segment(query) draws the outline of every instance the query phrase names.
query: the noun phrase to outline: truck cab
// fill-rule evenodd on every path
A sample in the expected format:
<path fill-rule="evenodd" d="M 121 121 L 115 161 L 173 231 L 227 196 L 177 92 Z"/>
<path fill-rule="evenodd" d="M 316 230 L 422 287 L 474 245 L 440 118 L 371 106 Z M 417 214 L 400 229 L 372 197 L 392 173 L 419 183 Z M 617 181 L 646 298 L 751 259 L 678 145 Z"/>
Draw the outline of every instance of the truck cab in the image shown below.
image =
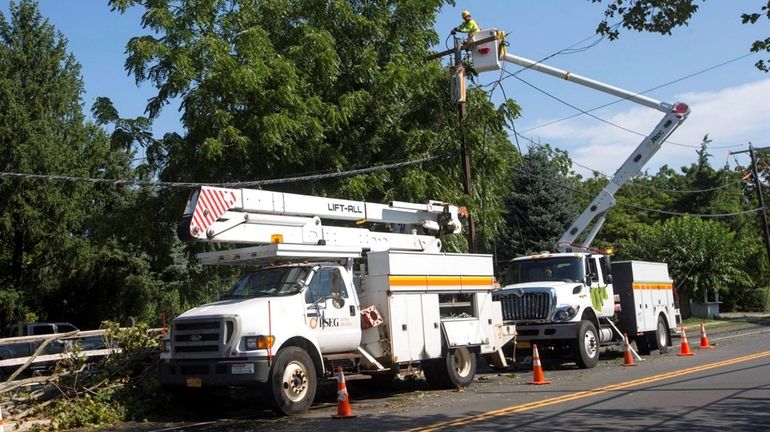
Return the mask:
<path fill-rule="evenodd" d="M 580 367 L 593 367 L 598 361 L 598 344 L 612 339 L 612 332 L 601 325 L 599 319 L 612 317 L 614 313 L 614 296 L 608 256 L 596 253 L 543 253 L 535 255 L 515 258 L 504 266 L 501 273 L 502 289 L 494 294 L 494 298 L 502 303 L 503 320 L 516 325 L 520 346 L 531 347 L 531 343 L 538 343 L 546 349 L 573 356 Z"/>
<path fill-rule="evenodd" d="M 243 385 L 267 380 L 270 359 L 277 348 L 285 345 L 290 339 L 306 348 L 316 364 L 321 365 L 321 353 L 355 351 L 360 344 L 361 336 L 358 300 L 350 273 L 338 263 L 319 262 L 315 263 L 277 265 L 248 270 L 231 289 L 217 301 L 194 308 L 177 317 L 172 323 L 171 340 L 165 355 L 180 360 L 173 363 L 165 362 L 162 369 L 165 384 L 193 387 L 216 385 Z M 196 371 L 190 375 L 184 371 Z"/>

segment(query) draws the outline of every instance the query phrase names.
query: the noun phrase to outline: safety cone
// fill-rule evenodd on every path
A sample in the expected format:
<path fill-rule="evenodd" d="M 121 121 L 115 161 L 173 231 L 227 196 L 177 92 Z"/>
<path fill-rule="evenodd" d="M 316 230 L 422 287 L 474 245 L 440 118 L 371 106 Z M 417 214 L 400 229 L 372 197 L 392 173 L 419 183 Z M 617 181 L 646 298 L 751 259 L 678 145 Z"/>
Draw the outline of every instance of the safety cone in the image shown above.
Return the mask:
<path fill-rule="evenodd" d="M 529 384 L 537 385 L 550 384 L 551 382 L 545 378 L 543 372 L 538 350 L 536 344 L 533 344 L 533 381 Z"/>
<path fill-rule="evenodd" d="M 701 323 L 700 328 L 701 335 L 700 340 L 700 348 L 702 349 L 706 349 L 715 348 L 714 346 L 710 344 L 708 340 L 706 335 L 704 323 Z"/>
<path fill-rule="evenodd" d="M 357 417 L 357 415 L 353 414 L 350 406 L 349 395 L 347 390 L 343 372 L 341 366 L 338 369 L 338 398 L 337 396 L 338 404 L 338 414 L 331 416 L 336 419 L 344 419 Z"/>
<path fill-rule="evenodd" d="M 627 334 L 624 333 L 624 363 L 621 365 L 625 367 L 634 366 L 638 366 L 634 361 L 629 342 Z"/>
<path fill-rule="evenodd" d="M 690 349 L 684 326 L 682 326 L 681 329 L 681 347 L 680 352 L 677 356 L 693 356 L 695 355 Z"/>

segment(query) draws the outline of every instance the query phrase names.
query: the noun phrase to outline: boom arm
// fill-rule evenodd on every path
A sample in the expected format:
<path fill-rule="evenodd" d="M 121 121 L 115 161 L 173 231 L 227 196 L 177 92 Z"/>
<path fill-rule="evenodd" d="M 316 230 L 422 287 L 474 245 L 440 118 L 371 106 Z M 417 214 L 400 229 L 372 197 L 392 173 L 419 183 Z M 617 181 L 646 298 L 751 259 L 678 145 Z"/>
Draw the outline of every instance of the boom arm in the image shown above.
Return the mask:
<path fill-rule="evenodd" d="M 440 250 L 440 243 L 435 236 L 409 233 L 409 227 L 420 226 L 427 230 L 450 233 L 458 233 L 462 230 L 457 207 L 435 201 L 424 204 L 393 202 L 387 205 L 356 201 L 247 189 L 232 189 L 204 186 L 192 191 L 182 220 L 178 228 L 178 235 L 183 240 L 261 244 L 279 243 L 357 247 L 374 250 L 392 249 L 409 250 Z M 322 226 L 321 218 L 345 221 L 354 221 L 358 224 L 369 222 L 405 225 L 407 233 L 371 231 L 365 228 Z"/>
<path fill-rule="evenodd" d="M 500 61 L 504 61 L 560 78 L 597 90 L 632 101 L 664 113 L 664 117 L 649 135 L 645 137 L 633 152 L 616 172 L 608 183 L 571 226 L 561 237 L 556 244 L 556 249 L 563 253 L 571 247 L 597 217 L 598 218 L 579 248 L 588 248 L 605 220 L 607 211 L 615 205 L 614 193 L 629 180 L 640 173 L 645 165 L 660 148 L 664 142 L 686 118 L 691 111 L 685 103 L 672 104 L 658 101 L 648 97 L 556 68 L 522 57 L 509 54 L 500 45 L 499 30 L 491 29 L 475 33 L 470 44 L 475 70 L 480 71 L 500 69 Z"/>

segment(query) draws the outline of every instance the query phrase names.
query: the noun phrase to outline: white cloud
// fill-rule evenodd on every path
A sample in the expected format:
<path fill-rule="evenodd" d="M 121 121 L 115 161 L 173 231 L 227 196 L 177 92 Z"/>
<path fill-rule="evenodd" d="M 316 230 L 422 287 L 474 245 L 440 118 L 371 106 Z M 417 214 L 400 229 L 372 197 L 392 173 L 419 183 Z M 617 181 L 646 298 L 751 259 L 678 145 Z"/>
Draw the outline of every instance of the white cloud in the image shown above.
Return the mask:
<path fill-rule="evenodd" d="M 712 166 L 718 167 L 723 165 L 729 156 L 729 149 L 720 147 L 732 147 L 733 151 L 745 149 L 749 140 L 759 147 L 767 145 L 765 137 L 770 135 L 770 78 L 739 86 L 712 91 L 684 93 L 671 100 L 685 102 L 691 107 L 692 112 L 687 120 L 678 128 L 646 167 L 651 172 L 656 172 L 659 167 L 665 164 L 677 169 L 694 162 L 696 149 L 679 145 L 699 146 L 706 133 L 712 141 L 708 152 L 714 156 L 711 160 Z M 562 122 L 533 131 L 540 140 L 567 150 L 576 162 L 609 174 L 613 173 L 641 141 L 641 137 L 584 115 L 574 119 Z M 599 117 L 627 129 L 646 134 L 661 120 L 662 114 L 654 110 L 641 107 L 633 107 L 623 111 L 602 111 L 594 113 Z M 550 120 L 534 121 L 534 125 L 542 124 Z M 742 158 L 743 165 L 748 162 L 746 158 Z"/>

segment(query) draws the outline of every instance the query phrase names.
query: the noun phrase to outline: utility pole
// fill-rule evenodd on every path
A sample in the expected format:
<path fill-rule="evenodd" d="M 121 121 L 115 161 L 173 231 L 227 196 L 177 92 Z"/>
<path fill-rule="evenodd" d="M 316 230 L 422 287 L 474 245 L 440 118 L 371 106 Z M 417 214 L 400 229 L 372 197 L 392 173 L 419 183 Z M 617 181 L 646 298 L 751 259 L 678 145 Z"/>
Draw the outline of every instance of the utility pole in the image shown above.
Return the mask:
<path fill-rule="evenodd" d="M 464 127 L 464 123 L 467 112 L 466 103 L 466 96 L 465 75 L 464 66 L 462 62 L 462 53 L 463 45 L 460 39 L 454 38 L 454 64 L 451 69 L 452 77 L 452 99 L 458 106 L 461 157 L 462 163 L 464 193 L 469 197 L 472 197 L 471 166 L 470 155 L 467 148 Z M 476 253 L 475 227 L 471 213 L 469 212 L 467 218 L 468 229 L 467 234 L 467 240 L 469 247 L 469 252 Z"/>
<path fill-rule="evenodd" d="M 750 155 L 752 167 L 752 174 L 754 178 L 756 192 L 758 201 L 761 207 L 761 221 L 764 234 L 764 241 L 769 261 L 770 259 L 770 230 L 768 227 L 768 220 L 767 209 L 763 198 L 761 182 L 758 173 L 755 154 L 755 149 L 749 141 L 749 150 L 745 150 L 732 153 L 734 154 L 747 153 L 747 151 Z M 757 150 L 763 150 L 768 148 L 762 148 Z"/>

